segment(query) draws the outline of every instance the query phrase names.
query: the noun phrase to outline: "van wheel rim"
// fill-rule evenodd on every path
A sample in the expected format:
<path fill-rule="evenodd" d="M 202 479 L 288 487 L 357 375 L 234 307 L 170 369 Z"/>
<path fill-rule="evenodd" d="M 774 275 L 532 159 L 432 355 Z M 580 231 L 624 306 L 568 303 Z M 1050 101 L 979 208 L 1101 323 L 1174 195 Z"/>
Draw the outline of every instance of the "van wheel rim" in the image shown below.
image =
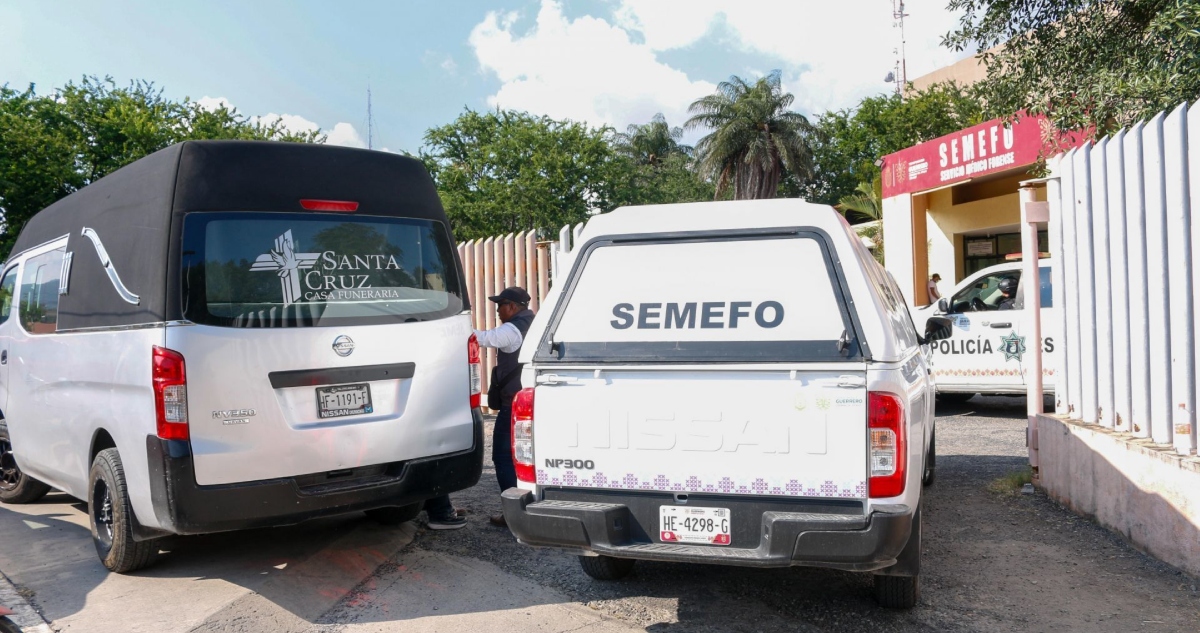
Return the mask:
<path fill-rule="evenodd" d="M 22 475 L 14 457 L 10 441 L 6 439 L 0 439 L 0 490 L 10 491 L 15 489 L 19 485 Z"/>
<path fill-rule="evenodd" d="M 98 480 L 95 484 L 92 503 L 94 520 L 98 537 L 108 547 L 112 542 L 113 526 L 112 498 L 109 489 L 103 480 Z"/>

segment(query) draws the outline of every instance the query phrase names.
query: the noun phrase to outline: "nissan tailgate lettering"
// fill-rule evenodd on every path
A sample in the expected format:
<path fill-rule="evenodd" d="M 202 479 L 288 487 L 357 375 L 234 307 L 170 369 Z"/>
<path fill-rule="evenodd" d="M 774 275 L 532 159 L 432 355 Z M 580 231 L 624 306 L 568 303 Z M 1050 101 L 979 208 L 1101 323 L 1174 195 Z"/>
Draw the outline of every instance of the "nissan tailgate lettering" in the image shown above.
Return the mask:
<path fill-rule="evenodd" d="M 646 451 L 736 452 L 753 447 L 763 454 L 790 454 L 794 427 L 798 437 L 807 454 L 824 454 L 826 450 L 826 414 L 800 415 L 793 419 L 767 421 L 728 417 L 721 413 L 648 415 L 631 418 L 628 412 L 610 411 L 606 419 L 576 421 L 567 433 L 566 448 L 608 449 Z M 565 460 L 546 460 L 546 467 L 554 467 L 549 462 Z"/>

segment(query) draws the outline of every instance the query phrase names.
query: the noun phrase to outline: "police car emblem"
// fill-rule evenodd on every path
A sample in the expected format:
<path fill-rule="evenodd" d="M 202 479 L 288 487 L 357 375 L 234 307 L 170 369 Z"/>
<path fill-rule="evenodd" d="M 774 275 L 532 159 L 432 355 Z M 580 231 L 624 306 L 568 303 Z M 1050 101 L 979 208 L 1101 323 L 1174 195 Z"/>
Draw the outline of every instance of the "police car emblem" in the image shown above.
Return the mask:
<path fill-rule="evenodd" d="M 1005 356 L 1005 360 L 1016 360 L 1021 363 L 1023 355 L 1026 351 L 1025 337 L 1019 336 L 1014 332 L 1006 336 L 1001 338 L 1001 350 Z"/>
<path fill-rule="evenodd" d="M 355 350 L 355 345 L 352 339 L 345 335 L 341 335 L 334 339 L 332 347 L 335 352 L 340 356 L 345 357 L 350 355 Z"/>

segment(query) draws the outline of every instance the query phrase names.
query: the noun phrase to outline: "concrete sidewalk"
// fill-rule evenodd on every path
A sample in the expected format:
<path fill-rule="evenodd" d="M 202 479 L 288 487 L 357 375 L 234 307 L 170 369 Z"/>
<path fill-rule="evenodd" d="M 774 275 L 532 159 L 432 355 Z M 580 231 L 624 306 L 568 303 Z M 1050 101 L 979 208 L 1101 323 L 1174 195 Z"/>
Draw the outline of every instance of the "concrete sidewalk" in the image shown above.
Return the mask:
<path fill-rule="evenodd" d="M 0 572 L 0 604 L 15 612 L 8 618 L 20 627 L 24 633 L 51 633 L 51 629 L 41 616 L 25 599 L 11 582 L 4 574 Z"/>

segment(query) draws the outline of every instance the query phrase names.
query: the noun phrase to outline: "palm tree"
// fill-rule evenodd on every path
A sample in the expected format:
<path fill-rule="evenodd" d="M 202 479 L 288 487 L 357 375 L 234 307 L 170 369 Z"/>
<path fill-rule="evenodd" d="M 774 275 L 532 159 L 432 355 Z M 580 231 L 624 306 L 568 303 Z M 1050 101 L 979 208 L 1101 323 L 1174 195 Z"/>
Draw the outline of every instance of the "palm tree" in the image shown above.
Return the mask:
<path fill-rule="evenodd" d="M 881 219 L 881 180 L 877 174 L 871 182 L 859 182 L 854 193 L 841 197 L 836 207 L 849 221 L 851 213 L 869 217 L 872 221 Z"/>
<path fill-rule="evenodd" d="M 774 198 L 785 170 L 794 174 L 803 182 L 812 177 L 813 157 L 808 140 L 815 130 L 804 115 L 788 110 L 794 100 L 793 94 L 782 92 L 779 71 L 777 70 L 751 84 L 736 75 L 718 85 L 716 93 L 697 100 L 690 105 L 689 112 L 693 115 L 685 124 L 685 129 L 706 128 L 713 130 L 696 145 L 701 173 L 715 180 L 718 198 L 732 182 L 735 199 Z"/>
<path fill-rule="evenodd" d="M 669 126 L 663 114 L 658 112 L 649 123 L 642 125 L 632 124 L 628 126 L 626 133 L 616 133 L 616 144 L 618 149 L 639 164 L 657 165 L 668 156 L 675 154 L 690 156 L 693 150 L 691 146 L 680 144 L 683 134 L 682 128 Z"/>

